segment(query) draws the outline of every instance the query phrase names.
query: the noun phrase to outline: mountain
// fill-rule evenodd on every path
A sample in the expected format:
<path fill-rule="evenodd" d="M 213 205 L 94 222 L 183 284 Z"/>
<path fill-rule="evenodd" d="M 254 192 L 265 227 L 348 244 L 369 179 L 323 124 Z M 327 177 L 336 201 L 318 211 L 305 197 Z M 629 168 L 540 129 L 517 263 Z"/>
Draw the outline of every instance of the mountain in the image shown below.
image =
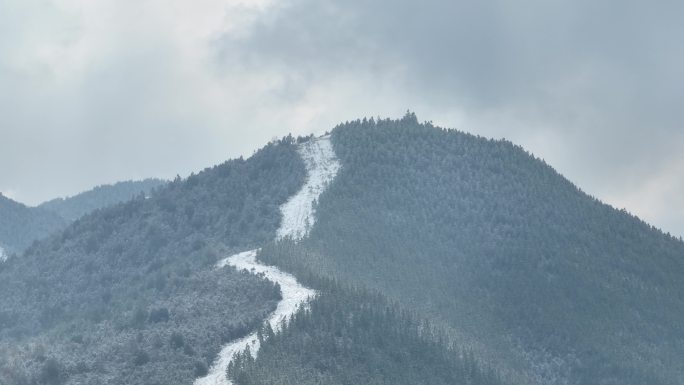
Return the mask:
<path fill-rule="evenodd" d="M 419 123 L 411 113 L 400 120 L 356 121 L 337 126 L 332 132 L 332 144 L 343 168 L 317 202 L 316 223 L 307 239 L 293 245 L 274 244 L 262 254 L 265 261 L 280 265 L 300 276 L 320 275 L 377 291 L 449 330 L 454 339 L 473 348 L 476 355 L 497 365 L 507 377 L 523 383 L 564 384 L 684 384 L 684 242 L 663 233 L 626 212 L 615 209 L 586 194 L 539 159 L 505 140 L 491 140 Z"/>
<path fill-rule="evenodd" d="M 277 286 L 252 274 L 212 269 L 213 264 L 224 251 L 257 246 L 274 237 L 279 220 L 279 205 L 301 185 L 306 172 L 291 140 L 269 144 L 248 160 L 236 159 L 160 188 L 147 199 L 141 196 L 129 202 L 109 207 L 77 220 L 63 231 L 33 245 L 19 258 L 10 259 L 0 266 L 0 367 L 6 384 L 34 383 L 146 384 L 190 383 L 194 377 L 204 374 L 223 343 L 242 336 L 259 326 L 263 318 L 274 309 L 280 293 Z"/>
<path fill-rule="evenodd" d="M 148 196 L 100 210 L 75 221 L 62 231 L 32 245 L 23 256 L 0 264 L 0 372 L 8 384 L 152 384 L 227 383 L 226 375 L 234 384 L 467 384 L 474 385 L 587 384 L 684 384 L 684 282 L 684 243 L 584 193 L 547 164 L 510 142 L 483 138 L 419 122 L 411 113 L 398 120 L 358 120 L 335 126 L 329 137 L 285 138 L 270 143 L 247 159 L 238 158 L 160 187 Z M 273 318 L 290 301 L 285 285 L 296 284 L 316 292 L 306 306 L 279 321 Z M 226 347 L 249 346 L 237 356 L 224 356 Z M 235 257 L 257 257 L 245 266 Z"/>
<path fill-rule="evenodd" d="M 167 181 L 151 178 L 139 181 L 124 181 L 109 185 L 104 185 L 98 186 L 90 190 L 71 197 L 63 198 L 58 198 L 42 203 L 37 207 L 54 212 L 69 221 L 73 221 L 91 212 L 104 207 L 127 201 L 140 194 L 144 194 L 148 195 L 151 191 L 167 183 Z"/>
<path fill-rule="evenodd" d="M 52 233 L 60 229 L 65 227 L 67 222 L 60 216 L 48 210 L 37 208 L 28 207 L 20 203 L 14 201 L 0 194 L 0 249 L 4 250 L 1 254 L 8 256 L 13 253 L 17 253 L 23 250 L 31 244 L 34 240 L 43 238 Z"/>

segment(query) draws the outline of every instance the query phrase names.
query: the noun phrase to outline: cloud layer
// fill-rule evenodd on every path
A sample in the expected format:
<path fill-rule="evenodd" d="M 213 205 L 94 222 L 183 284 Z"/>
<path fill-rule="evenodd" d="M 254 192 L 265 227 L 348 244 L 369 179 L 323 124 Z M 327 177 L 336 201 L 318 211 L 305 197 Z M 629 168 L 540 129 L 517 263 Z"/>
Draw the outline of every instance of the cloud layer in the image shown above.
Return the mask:
<path fill-rule="evenodd" d="M 364 116 L 400 116 L 407 108 L 415 111 L 421 119 L 491 137 L 505 137 L 534 152 L 593 195 L 635 213 L 667 231 L 684 235 L 684 131 L 678 105 L 684 98 L 684 50 L 682 46 L 684 5 L 680 1 L 650 3 L 627 0 L 618 4 L 585 0 L 461 1 L 351 0 L 217 1 L 148 1 L 18 0 L 0 5 L 0 75 L 1 131 L 0 154 L 0 190 L 30 203 L 119 179 L 184 174 L 241 154 L 245 155 L 274 136 L 295 133 L 323 132 L 341 121 Z"/>

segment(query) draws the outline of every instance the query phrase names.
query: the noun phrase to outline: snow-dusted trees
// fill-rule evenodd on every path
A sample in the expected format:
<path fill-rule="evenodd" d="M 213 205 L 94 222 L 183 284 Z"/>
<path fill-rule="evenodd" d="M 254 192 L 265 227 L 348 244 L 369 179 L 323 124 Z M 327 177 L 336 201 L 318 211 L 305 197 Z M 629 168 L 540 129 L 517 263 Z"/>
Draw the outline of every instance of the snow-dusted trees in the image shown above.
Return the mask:
<path fill-rule="evenodd" d="M 545 384 L 565 372 L 568 383 L 666 384 L 683 382 L 684 363 L 671 361 L 671 357 L 684 357 L 684 280 L 684 244 L 622 211 L 615 210 L 582 192 L 545 163 L 505 140 L 491 140 L 418 122 L 411 113 L 401 120 L 353 121 L 335 128 L 331 139 L 342 166 L 334 181 L 318 200 L 316 225 L 303 245 L 307 253 L 292 256 L 319 274 L 378 290 L 411 309 L 434 316 L 485 348 L 479 353 L 513 357 L 502 362 L 526 375 L 540 376 Z M 542 356 L 545 362 L 534 359 L 527 370 L 515 363 Z M 554 373 L 541 373 L 538 368 L 563 366 Z M 273 263 L 286 264 L 282 258 Z"/>
<path fill-rule="evenodd" d="M 232 250 L 252 248 L 274 238 L 280 219 L 279 206 L 304 183 L 305 167 L 297 153 L 293 138 L 271 143 L 247 160 L 237 159 L 163 186 L 148 198 L 143 196 L 81 218 L 59 234 L 33 245 L 21 258 L 11 259 L 0 267 L 0 351 L 14 347 L 12 355 L 0 355 L 0 383 L 10 385 L 53 381 L 57 378 L 64 383 L 102 383 L 105 376 L 115 383 L 146 384 L 191 383 L 196 376 L 205 372 L 223 343 L 245 335 L 256 329 L 280 298 L 279 287 L 258 277 L 229 269 L 214 270 L 213 264 Z M 59 373 L 51 366 L 44 370 L 46 360 L 54 360 Z M 39 342 L 45 348 L 40 352 L 29 347 Z M 20 357 L 22 365 L 16 366 L 16 357 Z"/>
<path fill-rule="evenodd" d="M 361 290 L 345 287 L 328 280 L 310 277 L 308 281 L 320 290 L 320 294 L 311 304 L 309 310 L 298 312 L 279 333 L 273 334 L 266 323 L 259 334 L 262 344 L 256 360 L 249 352 L 242 353 L 228 369 L 228 375 L 236 385 L 269 384 L 280 384 L 284 383 L 304 385 L 325 384 L 369 384 L 416 385 L 420 384 L 441 385 L 499 385 L 504 383 L 496 373 L 478 364 L 472 355 L 446 343 L 446 338 L 428 324 L 384 300 L 381 296 L 369 294 Z"/>

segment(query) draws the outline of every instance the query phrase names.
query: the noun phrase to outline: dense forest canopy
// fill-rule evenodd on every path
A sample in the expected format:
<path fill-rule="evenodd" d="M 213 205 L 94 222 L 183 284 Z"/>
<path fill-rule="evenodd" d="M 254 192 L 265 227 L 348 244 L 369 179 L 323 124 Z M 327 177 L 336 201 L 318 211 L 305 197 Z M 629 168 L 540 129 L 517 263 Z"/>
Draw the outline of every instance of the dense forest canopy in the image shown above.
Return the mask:
<path fill-rule="evenodd" d="M 477 353 L 534 382 L 594 384 L 677 384 L 684 376 L 684 328 L 680 320 L 684 317 L 684 243 L 648 225 L 624 211 L 619 211 L 582 192 L 542 161 L 507 141 L 493 140 L 419 123 L 412 113 L 399 120 L 359 120 L 340 125 L 332 131 L 332 141 L 343 168 L 318 202 L 316 226 L 301 246 L 306 252 L 287 254 L 321 275 L 373 289 L 451 329 L 454 336 L 472 346 Z"/>
<path fill-rule="evenodd" d="M 280 219 L 279 206 L 304 183 L 305 171 L 292 137 L 268 145 L 247 160 L 236 159 L 158 189 L 148 199 L 142 196 L 83 217 L 60 233 L 30 247 L 22 257 L 11 259 L 0 265 L 0 368 L 4 385 L 44 383 L 53 384 L 187 384 L 205 372 L 223 343 L 251 332 L 275 306 L 280 297 L 279 287 L 254 275 L 229 269 L 216 270 L 212 267 L 218 259 L 235 250 L 255 247 L 273 238 Z"/>
<path fill-rule="evenodd" d="M 372 295 L 367 292 L 342 285 L 333 281 L 310 275 L 306 277 L 307 284 L 316 287 L 319 293 L 307 309 L 295 315 L 281 332 L 275 334 L 266 323 L 259 334 L 263 346 L 255 360 L 248 351 L 241 355 L 228 369 L 228 376 L 238 385 L 277 384 L 287 381 L 293 384 L 361 384 L 500 385 L 506 383 L 491 369 L 482 367 L 470 353 L 450 344 L 445 336 L 412 314 L 403 311 L 380 295 Z M 261 257 L 270 260 L 285 252 L 296 252 L 296 247 L 265 248 Z"/>
<path fill-rule="evenodd" d="M 316 221 L 307 239 L 273 241 L 281 219 L 279 207 L 304 185 L 306 170 L 296 145 L 312 138 L 286 138 L 269 144 L 248 159 L 235 159 L 157 188 L 152 192 L 81 217 L 62 231 L 32 245 L 20 258 L 11 258 L 0 266 L 0 376 L 9 384 L 186 384 L 205 373 L 223 344 L 260 328 L 261 350 L 257 357 L 243 353 L 227 372 L 237 385 L 268 384 L 484 384 L 677 385 L 684 380 L 684 283 L 684 243 L 656 229 L 623 210 L 617 210 L 584 193 L 541 160 L 505 140 L 491 140 L 419 122 L 411 112 L 400 120 L 357 120 L 336 126 L 330 137 L 342 168 L 315 204 Z M 259 260 L 285 270 L 320 293 L 307 308 L 295 315 L 278 335 L 262 324 L 281 298 L 279 287 L 260 276 L 230 268 L 214 269 L 215 261 L 232 253 L 261 247 Z"/>
<path fill-rule="evenodd" d="M 44 203 L 36 207 L 29 207 L 5 197 L 0 194 L 0 245 L 8 255 L 13 253 L 20 254 L 35 241 L 46 237 L 67 227 L 70 223 L 84 215 L 105 207 L 130 200 L 140 194 L 149 194 L 153 189 L 163 185 L 165 181 L 157 179 L 147 179 L 140 181 L 129 181 L 121 182 L 111 185 L 104 185 L 68 198 L 58 198 Z"/>

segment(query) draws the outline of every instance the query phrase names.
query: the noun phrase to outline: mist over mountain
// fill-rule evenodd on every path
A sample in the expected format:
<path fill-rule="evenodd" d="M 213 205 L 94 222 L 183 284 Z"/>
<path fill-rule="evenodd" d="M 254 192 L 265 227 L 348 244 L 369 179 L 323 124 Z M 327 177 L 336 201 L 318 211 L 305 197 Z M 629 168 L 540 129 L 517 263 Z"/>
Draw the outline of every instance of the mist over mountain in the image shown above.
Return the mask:
<path fill-rule="evenodd" d="M 219 384 L 395 384 L 529 385 L 536 384 L 674 385 L 684 383 L 684 243 L 622 210 L 614 209 L 582 191 L 541 160 L 508 141 L 488 139 L 419 122 L 413 113 L 398 119 L 363 119 L 340 124 L 323 138 L 289 136 L 266 145 L 248 159 L 239 158 L 154 188 L 153 193 L 88 214 L 0 265 L 0 376 L 7 384 L 190 384 L 217 367 L 222 348 L 256 332 L 255 341 L 247 341 L 248 349 L 231 358 Z M 216 263 L 246 250 L 254 250 L 260 263 L 271 265 L 317 293 L 307 305 L 283 320 L 277 333 L 266 320 L 286 298 L 281 287 L 259 274 Z M 331 181 L 322 191 L 307 191 L 308 182 L 332 160 L 340 165 L 328 170 Z M 305 222 L 307 231 L 303 238 L 279 235 L 284 219 Z M 294 196 L 312 199 L 313 217 L 299 206 L 283 211 Z M 334 153 L 301 150 L 315 140 L 328 140 Z M 61 202 L 63 212 L 76 213 Z"/>

